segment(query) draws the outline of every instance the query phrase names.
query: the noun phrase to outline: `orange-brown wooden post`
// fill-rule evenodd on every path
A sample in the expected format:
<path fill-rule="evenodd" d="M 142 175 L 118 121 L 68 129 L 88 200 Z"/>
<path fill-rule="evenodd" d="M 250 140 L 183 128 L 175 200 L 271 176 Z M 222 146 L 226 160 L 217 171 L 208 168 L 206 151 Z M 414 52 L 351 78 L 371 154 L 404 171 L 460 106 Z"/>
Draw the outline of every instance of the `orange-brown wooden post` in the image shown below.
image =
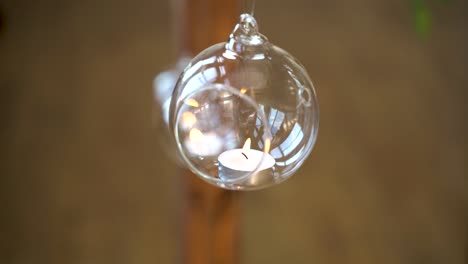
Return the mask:
<path fill-rule="evenodd" d="M 205 183 L 186 169 L 181 169 L 181 194 L 182 198 L 181 227 L 181 263 L 188 264 L 231 264 L 238 263 L 239 219 L 240 210 L 238 193 L 217 188 Z M 175 20 L 178 32 L 179 55 L 195 55 L 204 49 L 218 42 L 226 41 L 238 18 L 239 12 L 238 0 L 176 0 L 174 8 L 176 12 Z"/>

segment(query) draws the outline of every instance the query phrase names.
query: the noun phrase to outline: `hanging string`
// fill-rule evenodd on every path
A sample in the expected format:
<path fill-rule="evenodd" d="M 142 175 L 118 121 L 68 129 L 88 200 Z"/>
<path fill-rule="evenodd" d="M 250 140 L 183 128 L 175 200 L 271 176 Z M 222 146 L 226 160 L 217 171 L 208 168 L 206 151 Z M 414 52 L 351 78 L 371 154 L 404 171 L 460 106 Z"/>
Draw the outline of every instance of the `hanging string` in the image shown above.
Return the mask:
<path fill-rule="evenodd" d="M 252 0 L 251 11 L 251 16 L 254 16 L 254 12 L 256 0 Z"/>
<path fill-rule="evenodd" d="M 256 0 L 244 0 L 243 3 L 243 13 L 250 13 L 251 16 L 254 16 L 254 12 Z"/>

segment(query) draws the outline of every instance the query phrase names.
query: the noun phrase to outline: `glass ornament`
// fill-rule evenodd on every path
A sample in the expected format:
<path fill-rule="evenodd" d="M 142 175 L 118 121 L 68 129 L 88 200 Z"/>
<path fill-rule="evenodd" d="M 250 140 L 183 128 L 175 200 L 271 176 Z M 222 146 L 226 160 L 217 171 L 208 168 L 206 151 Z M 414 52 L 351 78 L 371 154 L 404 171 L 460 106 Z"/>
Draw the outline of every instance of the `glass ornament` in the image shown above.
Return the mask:
<path fill-rule="evenodd" d="M 183 71 L 177 82 L 172 96 L 169 113 L 170 128 L 174 134 L 177 147 L 184 161 L 192 171 L 206 181 L 226 189 L 245 190 L 260 189 L 284 181 L 296 172 L 311 152 L 317 136 L 319 120 L 319 110 L 315 89 L 304 67 L 290 54 L 268 41 L 266 37 L 258 32 L 257 21 L 249 14 L 242 14 L 227 42 L 213 45 L 196 56 Z M 249 151 L 242 148 L 250 143 Z"/>

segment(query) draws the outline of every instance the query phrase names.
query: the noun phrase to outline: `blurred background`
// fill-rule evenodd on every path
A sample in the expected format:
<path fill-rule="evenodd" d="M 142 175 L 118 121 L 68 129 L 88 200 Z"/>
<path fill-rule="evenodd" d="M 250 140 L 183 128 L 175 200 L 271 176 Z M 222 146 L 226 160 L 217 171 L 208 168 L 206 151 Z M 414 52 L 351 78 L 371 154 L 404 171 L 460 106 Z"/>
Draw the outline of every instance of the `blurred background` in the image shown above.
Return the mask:
<path fill-rule="evenodd" d="M 415 14 L 410 0 L 359 0 L 355 1 L 257 0 L 255 13 L 261 31 L 274 43 L 290 52 L 304 64 L 315 83 L 321 109 L 320 131 L 315 149 L 298 174 L 282 184 L 265 190 L 241 194 L 240 261 L 245 264 L 262 263 L 468 263 L 468 199 L 466 189 L 467 81 L 468 14 L 467 1 L 428 1 L 432 19 L 431 31 L 423 37 L 415 26 Z M 175 63 L 177 54 L 173 31 L 170 2 L 153 0 L 44 1 L 2 0 L 0 4 L 0 139 L 1 143 L 0 192 L 0 263 L 10 264 L 41 263 L 177 263 L 179 236 L 177 215 L 179 190 L 177 168 L 158 143 L 158 132 L 153 125 L 153 98 L 152 83 L 155 76 Z"/>

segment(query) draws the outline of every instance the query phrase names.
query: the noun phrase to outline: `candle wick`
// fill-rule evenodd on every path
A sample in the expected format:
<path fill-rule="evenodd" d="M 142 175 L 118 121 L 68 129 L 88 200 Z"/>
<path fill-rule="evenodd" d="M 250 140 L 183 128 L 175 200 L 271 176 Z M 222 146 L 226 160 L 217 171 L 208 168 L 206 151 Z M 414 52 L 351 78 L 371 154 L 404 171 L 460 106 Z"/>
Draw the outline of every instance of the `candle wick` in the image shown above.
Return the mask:
<path fill-rule="evenodd" d="M 248 159 L 248 157 L 245 153 L 241 152 L 242 154 L 242 156 L 243 154 L 245 158 Z"/>

